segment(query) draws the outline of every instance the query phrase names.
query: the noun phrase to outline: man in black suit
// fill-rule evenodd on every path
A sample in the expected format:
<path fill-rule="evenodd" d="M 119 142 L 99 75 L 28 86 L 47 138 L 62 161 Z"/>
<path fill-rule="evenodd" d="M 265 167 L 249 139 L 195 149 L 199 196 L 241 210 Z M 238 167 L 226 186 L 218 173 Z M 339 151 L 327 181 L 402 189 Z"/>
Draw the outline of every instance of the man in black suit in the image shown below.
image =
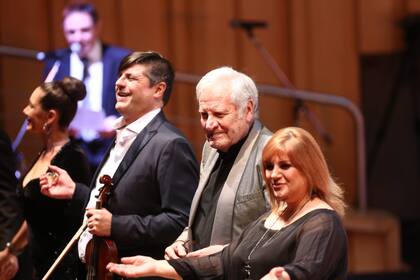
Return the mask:
<path fill-rule="evenodd" d="M 116 101 L 114 91 L 115 82 L 118 77 L 118 68 L 122 58 L 129 54 L 129 50 L 103 43 L 100 39 L 100 24 L 98 14 L 94 6 L 89 3 L 72 3 L 65 8 L 63 14 L 63 30 L 65 38 L 68 44 L 68 48 L 56 50 L 51 53 L 47 57 L 44 70 L 44 79 L 51 80 L 61 80 L 66 76 L 72 76 L 84 81 L 87 91 L 87 97 L 79 103 L 78 113 L 71 126 L 72 132 L 87 155 L 93 170 L 94 171 L 103 157 L 115 134 L 109 124 L 120 115 L 115 108 Z M 97 124 L 93 127 L 87 127 L 76 120 L 83 119 L 83 116 L 87 116 L 91 122 Z M 91 117 L 100 114 L 104 117 L 92 121 Z"/>
<path fill-rule="evenodd" d="M 64 170 L 51 166 L 49 171 L 57 173 L 58 179 L 48 182 L 47 175 L 40 177 L 41 190 L 43 194 L 52 197 L 66 199 L 72 198 L 72 203 L 88 203 L 86 214 L 88 228 L 79 241 L 79 255 L 83 260 L 85 243 L 89 238 L 89 234 L 110 238 L 116 242 L 120 257 L 140 254 L 158 258 L 163 258 L 165 248 L 178 236 L 187 224 L 190 204 L 198 183 L 198 166 L 190 144 L 180 131 L 167 121 L 161 109 L 168 101 L 171 92 L 174 75 L 173 70 L 169 62 L 156 52 L 136 52 L 123 59 L 120 66 L 120 76 L 116 83 L 116 108 L 122 115 L 116 126 L 117 134 L 115 144 L 108 152 L 97 170 L 91 185 L 92 191 L 86 186 L 73 182 Z M 100 186 L 98 179 L 105 174 L 111 175 L 114 185 L 113 190 L 108 202 L 107 209 L 93 209 L 94 196 Z"/>

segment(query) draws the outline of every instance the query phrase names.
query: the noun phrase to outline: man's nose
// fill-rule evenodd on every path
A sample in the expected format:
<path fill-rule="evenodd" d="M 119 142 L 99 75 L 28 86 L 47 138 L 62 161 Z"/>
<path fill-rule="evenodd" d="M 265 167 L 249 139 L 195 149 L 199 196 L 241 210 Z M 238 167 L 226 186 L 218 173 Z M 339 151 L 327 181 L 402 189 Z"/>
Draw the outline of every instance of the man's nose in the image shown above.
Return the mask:
<path fill-rule="evenodd" d="M 217 122 L 213 117 L 209 116 L 205 122 L 205 128 L 209 130 L 211 130 L 215 128 L 215 126 L 216 128 L 218 124 Z"/>
<path fill-rule="evenodd" d="M 71 37 L 72 44 L 73 43 L 80 43 L 82 39 L 82 33 L 78 31 L 77 31 L 73 33 Z"/>
<path fill-rule="evenodd" d="M 124 81 L 123 77 L 119 77 L 116 82 L 115 85 L 115 89 L 119 89 L 123 87 L 124 87 Z"/>

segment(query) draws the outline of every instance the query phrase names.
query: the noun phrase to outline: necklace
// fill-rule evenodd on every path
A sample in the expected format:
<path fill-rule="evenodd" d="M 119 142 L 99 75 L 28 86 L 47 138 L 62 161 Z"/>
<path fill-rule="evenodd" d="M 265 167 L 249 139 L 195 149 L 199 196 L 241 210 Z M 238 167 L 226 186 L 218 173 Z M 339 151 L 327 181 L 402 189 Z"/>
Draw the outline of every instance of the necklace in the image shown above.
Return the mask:
<path fill-rule="evenodd" d="M 266 230 L 251 250 L 247 257 L 246 263 L 245 264 L 243 268 L 246 276 L 245 280 L 252 280 L 251 275 L 251 270 L 252 268 L 250 263 L 251 259 L 251 257 L 254 252 L 259 246 L 268 232 L 272 230 L 274 226 L 280 218 L 285 212 L 287 208 L 287 207 L 282 210 L 282 211 L 277 217 L 271 226 L 268 228 Z M 304 207 L 311 199 L 309 197 L 297 210 L 293 212 L 293 214 L 286 220 L 290 220 L 296 216 Z M 281 229 L 280 229 L 274 233 L 270 238 L 261 245 L 261 247 L 263 247 L 268 243 L 279 233 Z"/>

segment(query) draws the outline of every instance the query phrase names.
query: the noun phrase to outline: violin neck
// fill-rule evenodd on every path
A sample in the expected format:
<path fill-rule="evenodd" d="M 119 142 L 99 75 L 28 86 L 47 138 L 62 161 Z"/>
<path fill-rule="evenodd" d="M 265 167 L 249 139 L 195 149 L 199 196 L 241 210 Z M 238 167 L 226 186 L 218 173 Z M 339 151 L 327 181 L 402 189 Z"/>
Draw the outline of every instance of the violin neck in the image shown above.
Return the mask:
<path fill-rule="evenodd" d="M 102 207 L 102 201 L 98 199 L 99 200 L 96 200 L 95 208 L 97 209 L 101 209 Z"/>

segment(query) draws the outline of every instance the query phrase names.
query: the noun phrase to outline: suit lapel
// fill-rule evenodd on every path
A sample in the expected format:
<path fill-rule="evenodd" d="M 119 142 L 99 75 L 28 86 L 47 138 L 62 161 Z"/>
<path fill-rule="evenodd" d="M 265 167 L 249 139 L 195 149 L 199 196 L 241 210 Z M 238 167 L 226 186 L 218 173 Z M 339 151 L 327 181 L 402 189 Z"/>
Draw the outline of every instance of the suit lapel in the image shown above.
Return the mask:
<path fill-rule="evenodd" d="M 199 184 L 196 191 L 192 201 L 191 206 L 189 222 L 189 227 L 191 227 L 195 217 L 196 212 L 203 190 L 206 185 L 210 175 L 219 156 L 216 149 L 211 148 L 206 141 L 205 147 L 203 149 L 203 163 L 201 167 Z"/>
<path fill-rule="evenodd" d="M 145 146 L 153 137 L 157 132 L 159 128 L 165 120 L 165 118 L 162 111 L 137 135 L 137 136 L 122 160 L 115 173 L 113 177 L 113 182 L 116 187 L 119 181 L 131 165 L 133 161 L 137 158 L 138 155 Z"/>
<path fill-rule="evenodd" d="M 237 191 L 242 178 L 251 153 L 261 130 L 261 123 L 256 120 L 245 142 L 239 152 L 224 184 L 219 198 L 213 224 L 213 227 L 210 244 L 224 244 L 230 242 L 232 231 L 232 223 L 226 223 L 226 221 L 233 221 L 233 217 Z"/>
<path fill-rule="evenodd" d="M 54 80 L 62 80 L 64 77 L 69 76 L 70 76 L 70 54 L 71 54 L 70 50 L 66 50 L 65 54 L 60 61 L 60 66 L 57 73 L 54 78 Z"/>

